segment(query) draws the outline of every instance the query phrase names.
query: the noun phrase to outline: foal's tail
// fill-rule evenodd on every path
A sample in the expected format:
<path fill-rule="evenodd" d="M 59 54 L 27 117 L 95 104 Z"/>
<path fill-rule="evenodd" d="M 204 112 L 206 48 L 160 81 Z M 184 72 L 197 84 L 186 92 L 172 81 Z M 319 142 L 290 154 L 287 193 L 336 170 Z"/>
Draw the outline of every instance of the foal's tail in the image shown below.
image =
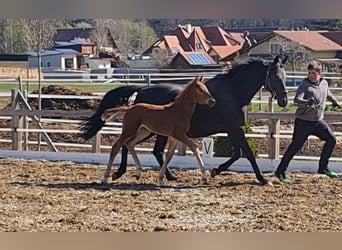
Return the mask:
<path fill-rule="evenodd" d="M 99 106 L 95 113 L 86 121 L 82 124 L 81 129 L 83 132 L 81 136 L 84 140 L 88 140 L 91 138 L 104 126 L 105 122 L 100 118 L 106 109 L 124 105 L 128 103 L 129 97 L 135 92 L 139 91 L 142 86 L 137 86 L 131 85 L 133 86 L 125 86 L 116 88 L 107 92 L 101 101 Z"/>
<path fill-rule="evenodd" d="M 114 108 L 112 108 L 106 109 L 102 115 L 101 118 L 102 121 L 104 122 L 114 119 L 118 113 L 122 112 L 126 112 L 126 111 L 131 108 L 130 107 L 125 106 Z"/>

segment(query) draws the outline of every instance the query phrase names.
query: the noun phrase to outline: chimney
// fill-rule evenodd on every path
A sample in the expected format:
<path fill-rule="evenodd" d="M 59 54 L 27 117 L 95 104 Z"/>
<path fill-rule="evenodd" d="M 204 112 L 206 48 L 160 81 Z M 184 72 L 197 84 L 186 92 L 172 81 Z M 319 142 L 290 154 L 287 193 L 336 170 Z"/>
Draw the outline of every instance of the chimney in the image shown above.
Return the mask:
<path fill-rule="evenodd" d="M 191 33 L 191 28 L 192 30 L 191 24 L 187 24 L 185 25 L 188 33 Z"/>

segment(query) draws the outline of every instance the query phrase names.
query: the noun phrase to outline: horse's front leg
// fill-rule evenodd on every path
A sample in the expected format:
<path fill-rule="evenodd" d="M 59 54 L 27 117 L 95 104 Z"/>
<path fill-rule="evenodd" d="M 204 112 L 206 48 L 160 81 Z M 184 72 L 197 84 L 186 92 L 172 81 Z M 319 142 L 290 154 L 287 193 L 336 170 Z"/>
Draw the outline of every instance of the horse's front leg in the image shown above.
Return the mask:
<path fill-rule="evenodd" d="M 155 145 L 153 149 L 153 154 L 157 160 L 161 168 L 163 166 L 164 162 L 163 156 L 164 154 L 164 150 L 168 141 L 168 137 L 159 135 L 157 135 Z M 177 177 L 173 174 L 169 168 L 166 168 L 165 176 L 168 181 L 176 181 L 177 179 Z"/>
<path fill-rule="evenodd" d="M 233 145 L 233 148 L 234 152 L 230 159 L 227 161 L 223 163 L 217 168 L 213 168 L 211 171 L 211 177 L 213 178 L 217 175 L 218 175 L 222 172 L 227 170 L 231 165 L 241 157 L 240 146 L 237 145 Z"/>
<path fill-rule="evenodd" d="M 204 165 L 204 163 L 200 155 L 199 147 L 198 147 L 197 143 L 195 143 L 193 139 L 186 136 L 177 138 L 179 140 L 189 147 L 196 157 L 196 158 L 198 162 L 199 166 L 202 176 L 202 181 L 204 184 L 208 184 L 206 172 Z"/>
<path fill-rule="evenodd" d="M 257 179 L 263 185 L 270 184 L 271 186 L 271 183 L 267 181 L 261 172 L 257 164 L 256 159 L 250 147 L 244 134 L 243 132 L 241 138 L 240 144 L 241 142 L 241 148 L 244 153 L 251 164 L 252 166 Z"/>

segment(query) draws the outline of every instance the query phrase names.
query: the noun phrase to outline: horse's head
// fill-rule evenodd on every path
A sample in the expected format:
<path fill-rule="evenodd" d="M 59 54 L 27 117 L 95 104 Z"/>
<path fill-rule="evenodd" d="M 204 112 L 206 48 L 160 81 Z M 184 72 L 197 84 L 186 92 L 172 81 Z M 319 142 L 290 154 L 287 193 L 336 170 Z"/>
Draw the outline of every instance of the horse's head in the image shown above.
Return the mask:
<path fill-rule="evenodd" d="M 288 103 L 286 87 L 286 72 L 284 67 L 282 66 L 286 63 L 287 57 L 282 60 L 281 60 L 279 56 L 276 56 L 274 60 L 268 64 L 267 74 L 265 82 L 265 89 L 269 91 L 272 95 L 273 98 L 277 99 L 277 102 L 280 107 L 285 107 Z"/>
<path fill-rule="evenodd" d="M 193 84 L 195 84 L 196 91 L 196 95 L 197 103 L 200 104 L 208 105 L 211 107 L 213 107 L 215 105 L 216 101 L 210 93 L 206 86 L 203 82 L 203 77 L 200 78 L 196 77 L 193 82 Z"/>

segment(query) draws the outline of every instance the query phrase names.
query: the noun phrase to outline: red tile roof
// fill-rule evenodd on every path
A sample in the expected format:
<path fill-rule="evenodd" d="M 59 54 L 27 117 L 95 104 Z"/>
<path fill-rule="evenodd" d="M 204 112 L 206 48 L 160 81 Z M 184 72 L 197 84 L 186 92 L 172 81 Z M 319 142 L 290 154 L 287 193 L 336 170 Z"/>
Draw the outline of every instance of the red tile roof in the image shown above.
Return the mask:
<path fill-rule="evenodd" d="M 282 31 L 276 30 L 278 31 L 274 31 L 274 33 L 279 35 L 290 40 L 297 42 L 306 47 L 314 51 L 321 51 L 338 50 L 342 50 L 342 46 L 322 35 L 317 31 Z"/>

